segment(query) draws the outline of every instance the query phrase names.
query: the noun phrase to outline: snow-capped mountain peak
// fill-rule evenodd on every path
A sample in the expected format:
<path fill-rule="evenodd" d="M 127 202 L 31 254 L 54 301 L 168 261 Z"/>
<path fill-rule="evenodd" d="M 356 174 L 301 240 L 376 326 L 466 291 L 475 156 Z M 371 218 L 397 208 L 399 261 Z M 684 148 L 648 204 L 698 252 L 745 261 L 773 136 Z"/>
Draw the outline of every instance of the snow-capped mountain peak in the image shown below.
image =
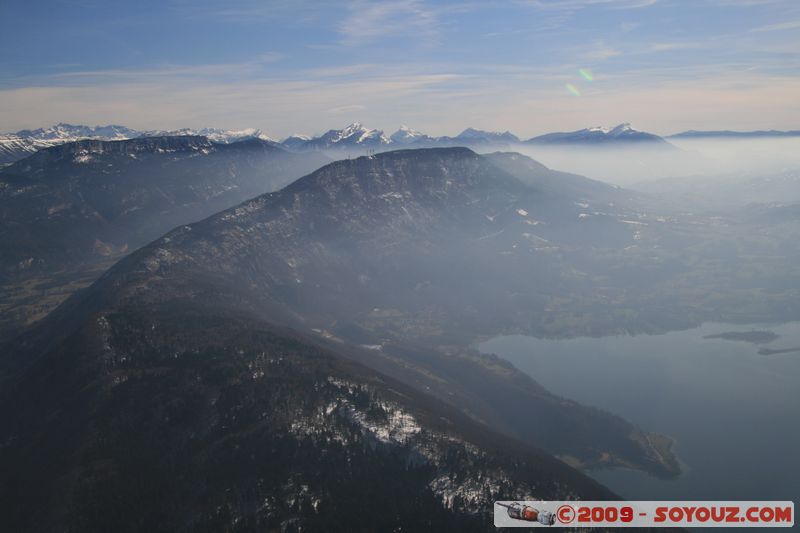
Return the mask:
<path fill-rule="evenodd" d="M 639 132 L 631 127 L 630 123 L 621 123 L 606 133 L 609 135 L 614 136 L 618 136 L 630 133 L 631 132 Z"/>
<path fill-rule="evenodd" d="M 495 142 L 518 142 L 520 139 L 510 132 L 509 131 L 499 132 L 480 130 L 470 127 L 460 133 L 456 138 L 457 139 L 475 140 Z"/>
<path fill-rule="evenodd" d="M 282 140 L 285 141 L 290 139 L 307 140 L 305 141 L 310 140 L 313 138 L 310 136 L 305 134 L 295 133 Z"/>
<path fill-rule="evenodd" d="M 383 131 L 375 129 L 368 129 L 358 122 L 354 122 L 341 131 L 338 141 L 348 140 L 354 138 L 356 139 L 355 143 L 363 143 L 371 139 L 375 139 L 388 144 L 388 139 L 384 136 Z"/>
<path fill-rule="evenodd" d="M 372 129 L 365 128 L 360 122 L 355 122 L 340 130 L 330 130 L 321 136 L 307 141 L 304 147 L 309 147 L 313 149 L 323 149 L 335 147 L 354 146 L 368 147 L 373 146 L 386 145 L 391 143 L 382 130 Z"/>
<path fill-rule="evenodd" d="M 634 129 L 629 123 L 622 123 L 612 128 L 597 126 L 574 131 L 551 133 L 535 137 L 526 142 L 538 144 L 591 144 L 615 142 L 640 141 L 655 143 L 668 146 L 667 142 L 657 135 Z"/>
<path fill-rule="evenodd" d="M 630 123 L 622 123 L 612 128 L 601 126 L 597 126 L 586 128 L 582 130 L 578 130 L 575 132 L 570 132 L 575 134 L 586 133 L 597 135 L 601 134 L 605 136 L 615 137 L 616 136 L 623 135 L 629 132 L 639 132 L 631 127 Z"/>
<path fill-rule="evenodd" d="M 7 164 L 28 156 L 41 149 L 83 139 L 104 140 L 123 140 L 139 136 L 140 132 L 120 125 L 90 126 L 60 123 L 53 126 L 31 130 L 21 130 L 17 132 L 0 135 L 0 165 Z"/>
<path fill-rule="evenodd" d="M 337 142 L 357 136 L 357 142 L 361 142 L 362 139 L 369 137 L 374 130 L 370 130 L 366 128 L 359 122 L 354 122 L 338 132 L 338 135 L 333 142 Z"/>
<path fill-rule="evenodd" d="M 200 129 L 184 128 L 169 131 L 161 130 L 139 131 L 121 125 L 91 126 L 62 123 L 53 126 L 29 130 L 21 130 L 15 133 L 0 134 L 0 165 L 11 163 L 34 153 L 40 149 L 85 139 L 107 141 L 117 141 L 145 137 L 184 136 L 204 136 L 214 143 L 226 144 L 249 139 L 258 139 L 271 143 L 278 143 L 258 129 L 250 128 L 235 130 L 228 130 L 217 128 L 204 128 Z"/>
<path fill-rule="evenodd" d="M 33 130 L 22 130 L 17 132 L 17 136 L 43 141 L 68 142 L 81 139 L 123 140 L 137 136 L 139 132 L 123 126 L 117 125 L 95 126 L 75 125 L 64 123 L 45 128 L 40 128 Z"/>
<path fill-rule="evenodd" d="M 390 140 L 395 143 L 404 144 L 408 144 L 419 141 L 433 139 L 429 136 L 405 125 L 401 125 L 397 131 L 390 136 Z"/>
<path fill-rule="evenodd" d="M 228 144 L 239 141 L 250 139 L 260 139 L 269 142 L 278 142 L 264 134 L 260 129 L 252 128 L 247 128 L 239 130 L 227 130 L 219 128 L 203 128 L 199 129 L 187 128 L 183 128 L 175 130 L 155 130 L 140 133 L 140 136 L 202 136 L 207 137 L 210 141 L 221 144 Z"/>

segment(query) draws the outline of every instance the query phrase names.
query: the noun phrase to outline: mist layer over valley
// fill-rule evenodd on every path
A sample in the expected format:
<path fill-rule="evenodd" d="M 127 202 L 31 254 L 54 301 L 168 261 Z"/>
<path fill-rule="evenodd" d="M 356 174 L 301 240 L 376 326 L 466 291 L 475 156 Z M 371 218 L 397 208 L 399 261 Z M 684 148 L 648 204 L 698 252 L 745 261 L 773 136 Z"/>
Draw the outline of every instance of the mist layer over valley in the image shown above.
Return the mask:
<path fill-rule="evenodd" d="M 2 169 L 3 263 L 5 336 L 0 367 L 3 448 L 0 456 L 9 524 L 46 531 L 64 522 L 75 528 L 112 528 L 135 519 L 123 502 L 142 487 L 161 487 L 144 507 L 163 517 L 163 527 L 180 530 L 241 521 L 255 528 L 296 519 L 312 528 L 364 502 L 379 502 L 383 493 L 358 489 L 370 476 L 394 476 L 393 494 L 423 494 L 402 500 L 396 516 L 420 515 L 418 526 L 484 530 L 491 500 L 510 494 L 546 499 L 618 497 L 585 474 L 593 473 L 629 498 L 630 487 L 608 472 L 631 469 L 662 483 L 683 479 L 703 454 L 681 454 L 682 432 L 659 417 L 604 401 L 602 388 L 569 389 L 570 376 L 592 361 L 596 383 L 615 383 L 612 357 L 588 345 L 538 372 L 533 362 L 567 339 L 642 336 L 694 328 L 710 321 L 740 324 L 800 321 L 798 183 L 791 159 L 739 173 L 641 180 L 629 187 L 552 168 L 520 152 L 558 150 L 585 164 L 599 154 L 597 177 L 634 174 L 637 165 L 679 172 L 656 161 L 686 161 L 697 155 L 659 139 L 654 146 L 539 146 L 472 130 L 463 148 L 450 138 L 417 142 L 448 145 L 402 149 L 286 147 L 259 138 L 221 143 L 190 135 L 70 142 L 41 150 Z M 742 335 L 770 343 L 752 364 L 793 357 L 775 337 Z M 533 346 L 514 353 L 493 346 L 515 333 L 535 340 Z M 723 403 L 730 389 L 708 389 L 695 402 Z M 187 520 L 177 515 L 210 500 L 203 514 Z M 736 139 L 729 152 L 745 151 Z M 740 335 L 722 332 L 721 343 Z"/>

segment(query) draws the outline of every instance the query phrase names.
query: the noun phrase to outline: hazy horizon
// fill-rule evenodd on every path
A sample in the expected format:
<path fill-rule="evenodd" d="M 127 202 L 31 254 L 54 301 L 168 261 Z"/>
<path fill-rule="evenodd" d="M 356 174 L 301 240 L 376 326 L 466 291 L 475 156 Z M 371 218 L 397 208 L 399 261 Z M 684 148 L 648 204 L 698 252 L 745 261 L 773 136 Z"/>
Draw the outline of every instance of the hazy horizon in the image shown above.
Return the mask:
<path fill-rule="evenodd" d="M 214 124 L 205 124 L 196 127 L 182 126 L 161 129 L 149 127 L 141 128 L 130 128 L 139 131 L 164 131 L 169 132 L 187 129 L 200 129 L 207 128 L 233 131 L 258 130 L 276 140 L 283 140 L 294 135 L 306 135 L 310 137 L 320 136 L 331 130 L 338 130 L 356 124 L 360 124 L 368 129 L 382 131 L 387 137 L 402 128 L 406 128 L 435 137 L 454 137 L 471 128 L 485 131 L 502 133 L 506 132 L 516 135 L 522 142 L 537 136 L 550 133 L 566 133 L 593 128 L 604 128 L 610 130 L 617 126 L 627 124 L 640 131 L 653 132 L 638 128 L 636 124 L 632 124 L 628 121 L 605 124 L 590 124 L 571 130 L 562 129 L 545 131 L 532 136 L 519 135 L 510 129 L 500 127 L 495 130 L 483 130 L 467 123 L 441 135 L 434 135 L 405 122 L 389 127 L 377 126 L 355 119 L 325 130 L 296 131 L 289 135 L 271 136 L 265 129 L 255 125 L 245 126 L 234 128 L 227 128 Z M 87 121 L 68 121 L 60 120 L 46 124 L 30 124 L 24 127 L 0 131 L 0 134 L 14 134 L 23 131 L 31 131 L 50 128 L 60 125 L 83 126 L 99 128 L 116 126 L 131 127 L 126 123 L 101 122 L 95 123 Z M 763 128 L 756 130 L 719 130 L 712 128 L 707 128 L 690 130 L 684 129 L 658 134 L 665 138 L 690 131 L 701 131 L 705 132 L 726 131 L 741 133 L 768 131 L 800 131 L 799 127 L 794 129 L 781 130 L 777 128 Z M 669 139 L 673 143 L 687 143 L 696 142 L 696 139 Z M 722 139 L 722 142 L 749 140 L 734 137 L 729 139 Z"/>
<path fill-rule="evenodd" d="M 353 0 L 333 6 L 322 2 L 186 2 L 179 0 L 142 6 L 95 3 L 32 5 L 15 0 L 0 5 L 0 41 L 10 53 L 0 54 L 0 130 L 9 131 L 58 123 L 116 123 L 139 129 L 175 129 L 185 127 L 257 128 L 274 137 L 322 132 L 355 121 L 389 131 L 403 124 L 435 136 L 450 134 L 468 126 L 489 130 L 509 130 L 524 138 L 543 133 L 630 122 L 640 129 L 662 135 L 690 129 L 797 129 L 800 86 L 797 51 L 800 40 L 800 5 L 791 1 L 709 0 L 699 3 L 664 0 L 535 0 L 515 3 L 402 1 L 369 3 Z"/>

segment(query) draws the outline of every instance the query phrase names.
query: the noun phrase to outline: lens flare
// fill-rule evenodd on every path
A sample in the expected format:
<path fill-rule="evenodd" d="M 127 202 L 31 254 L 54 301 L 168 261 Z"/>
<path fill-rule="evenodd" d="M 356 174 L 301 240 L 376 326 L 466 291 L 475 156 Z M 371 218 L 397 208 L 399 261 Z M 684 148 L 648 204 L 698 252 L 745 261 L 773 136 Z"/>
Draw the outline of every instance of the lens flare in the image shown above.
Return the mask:
<path fill-rule="evenodd" d="M 580 91 L 577 87 L 572 84 L 568 83 L 565 87 L 571 94 L 575 96 L 579 96 L 581 95 Z"/>
<path fill-rule="evenodd" d="M 578 70 L 579 73 L 585 80 L 590 82 L 594 80 L 592 73 L 587 69 L 582 69 L 584 68 Z"/>

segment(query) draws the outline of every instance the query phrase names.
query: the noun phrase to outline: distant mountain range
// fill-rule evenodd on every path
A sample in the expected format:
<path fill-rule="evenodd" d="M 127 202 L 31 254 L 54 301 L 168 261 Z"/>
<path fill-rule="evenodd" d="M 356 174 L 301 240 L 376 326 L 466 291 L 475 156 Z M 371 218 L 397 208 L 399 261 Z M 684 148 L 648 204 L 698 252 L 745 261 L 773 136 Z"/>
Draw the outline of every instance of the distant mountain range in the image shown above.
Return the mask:
<path fill-rule="evenodd" d="M 574 131 L 550 133 L 523 140 L 508 131 L 498 132 L 468 128 L 455 136 L 432 136 L 404 125 L 388 136 L 381 130 L 368 128 L 357 121 L 341 129 L 333 129 L 316 136 L 296 134 L 278 141 L 256 128 L 233 130 L 214 128 L 139 131 L 119 125 L 97 126 L 72 125 L 63 123 L 51 127 L 0 134 L 0 165 L 11 163 L 43 148 L 83 139 L 118 140 L 143 137 L 184 136 L 204 136 L 214 143 L 227 144 L 249 139 L 258 139 L 294 152 L 352 150 L 355 156 L 370 150 L 376 152 L 400 148 L 419 148 L 463 146 L 473 148 L 512 148 L 517 145 L 542 146 L 628 146 L 632 144 L 657 148 L 666 148 L 671 146 L 666 139 L 791 137 L 800 136 L 800 131 L 687 131 L 664 137 L 634 129 L 628 122 L 609 128 L 599 126 Z"/>
<path fill-rule="evenodd" d="M 297 151 L 342 149 L 363 149 L 381 151 L 389 149 L 406 148 L 440 147 L 494 145 L 509 146 L 520 142 L 519 138 L 508 132 L 492 132 L 468 128 L 455 137 L 445 136 L 434 137 L 412 129 L 404 125 L 395 132 L 388 136 L 381 130 L 367 128 L 357 121 L 340 130 L 330 130 L 320 136 L 314 137 L 295 135 L 283 140 L 282 145 L 289 149 Z"/>
<path fill-rule="evenodd" d="M 691 130 L 667 136 L 669 138 L 760 138 L 785 137 L 800 137 L 800 130 L 781 131 L 777 130 L 738 131 L 723 130 L 713 131 L 704 131 Z"/>
<path fill-rule="evenodd" d="M 629 123 L 623 123 L 613 128 L 597 127 L 588 128 L 570 132 L 563 132 L 551 133 L 535 137 L 527 141 L 528 144 L 555 145 L 624 145 L 632 143 L 669 146 L 669 143 L 659 136 L 649 133 L 633 129 Z"/>
<path fill-rule="evenodd" d="M 392 144 L 392 141 L 384 135 L 383 131 L 373 129 L 369 129 L 357 122 L 349 125 L 345 128 L 340 130 L 330 130 L 318 137 L 310 138 L 301 143 L 296 144 L 296 149 L 301 150 L 318 150 L 336 148 L 346 148 L 351 147 L 374 148 L 386 146 Z"/>
<path fill-rule="evenodd" d="M 22 137 L 16 134 L 2 134 L 0 137 L 0 165 L 8 164 L 28 156 L 43 148 L 53 146 L 60 143 L 41 141 L 27 137 Z"/>
<path fill-rule="evenodd" d="M 60 123 L 51 127 L 32 130 L 21 130 L 15 133 L 21 137 L 29 138 L 43 141 L 66 142 L 83 139 L 118 140 L 140 136 L 141 132 L 119 125 L 96 126 L 72 125 L 64 123 Z"/>
<path fill-rule="evenodd" d="M 141 137 L 186 136 L 202 136 L 207 138 L 212 142 L 222 144 L 228 144 L 250 139 L 258 139 L 271 144 L 280 144 L 262 132 L 261 130 L 253 128 L 248 128 L 240 130 L 226 130 L 218 128 L 204 128 L 198 129 L 184 128 L 177 130 L 158 130 L 141 132 L 137 135 L 132 135 L 127 138 Z"/>
<path fill-rule="evenodd" d="M 9 163 L 23 158 L 41 149 L 57 145 L 84 139 L 111 140 L 121 140 L 140 136 L 141 132 L 119 125 L 95 126 L 73 125 L 61 123 L 51 127 L 32 130 L 21 130 L 15 133 L 0 134 L 0 165 Z"/>
<path fill-rule="evenodd" d="M 47 128 L 21 131 L 0 135 L 0 165 L 14 162 L 43 148 L 83 139 L 104 140 L 119 140 L 144 137 L 185 136 L 203 136 L 213 143 L 228 144 L 249 139 L 258 139 L 294 152 L 317 151 L 353 150 L 355 156 L 368 150 L 379 151 L 400 148 L 415 148 L 463 146 L 473 148 L 491 147 L 508 148 L 521 144 L 583 144 L 587 143 L 622 144 L 631 141 L 650 141 L 667 143 L 658 136 L 636 130 L 625 124 L 612 128 L 591 128 L 574 132 L 548 134 L 524 141 L 510 132 L 497 132 L 468 128 L 455 136 L 432 136 L 404 126 L 388 136 L 381 130 L 367 128 L 358 121 L 340 129 L 333 129 L 317 136 L 296 134 L 279 141 L 268 136 L 258 129 L 227 130 L 215 128 L 140 131 L 118 125 L 98 126 L 71 125 L 63 123 Z"/>
<path fill-rule="evenodd" d="M 192 129 L 188 128 L 168 131 L 162 130 L 140 131 L 118 125 L 96 126 L 73 125 L 61 123 L 51 127 L 32 130 L 21 130 L 15 133 L 0 134 L 0 165 L 14 162 L 44 148 L 81 140 L 93 140 L 112 141 L 146 137 L 185 136 L 195 137 L 202 136 L 214 143 L 227 144 L 249 139 L 259 139 L 271 144 L 279 144 L 257 129 L 227 130 L 212 128 Z"/>

